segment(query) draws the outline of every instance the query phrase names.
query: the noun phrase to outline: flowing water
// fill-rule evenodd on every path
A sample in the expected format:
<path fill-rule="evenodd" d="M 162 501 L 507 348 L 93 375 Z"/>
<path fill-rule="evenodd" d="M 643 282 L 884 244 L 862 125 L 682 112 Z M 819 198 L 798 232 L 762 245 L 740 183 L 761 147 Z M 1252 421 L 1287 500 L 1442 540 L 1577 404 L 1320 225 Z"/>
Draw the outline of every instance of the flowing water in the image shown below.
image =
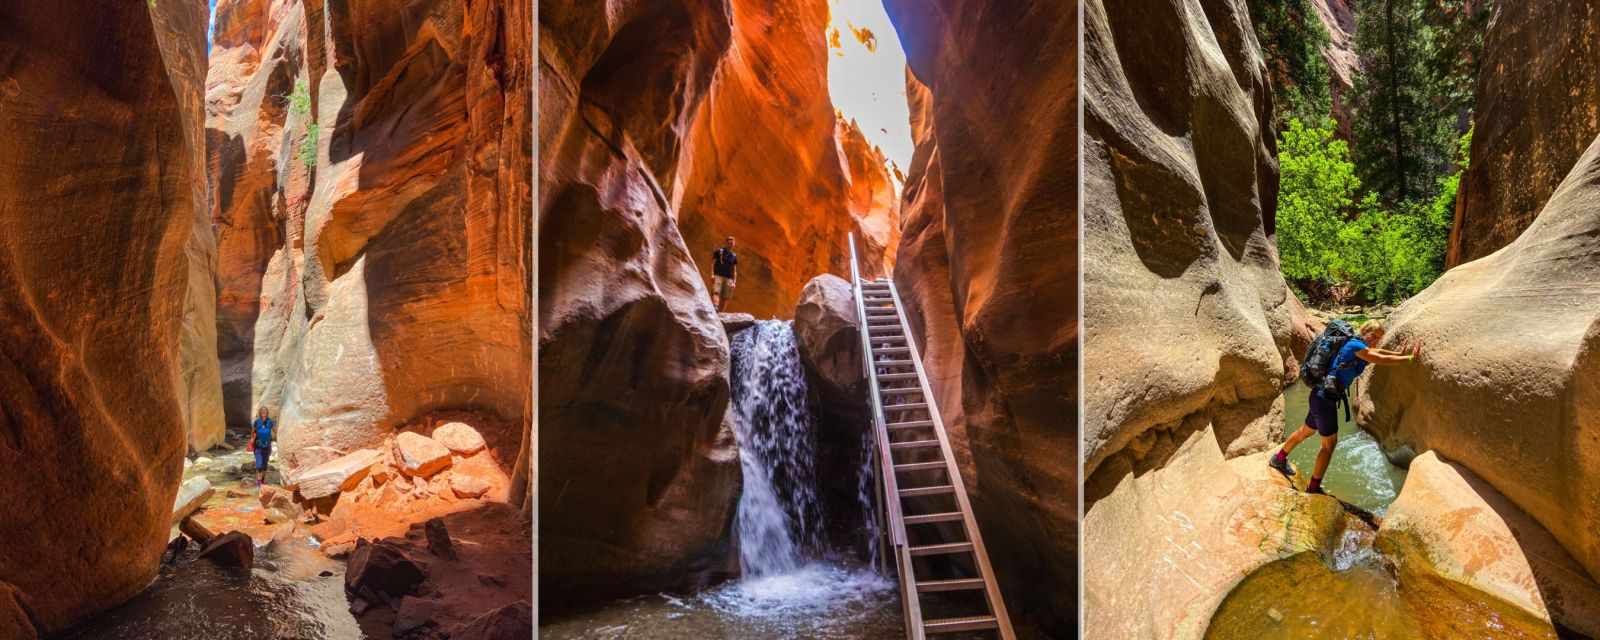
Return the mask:
<path fill-rule="evenodd" d="M 1346 418 L 1341 405 L 1339 412 L 1340 425 L 1337 446 L 1323 479 L 1324 490 L 1344 501 L 1381 516 L 1397 497 L 1405 478 L 1405 470 L 1390 463 L 1375 439 Z M 1285 435 L 1292 433 L 1304 424 L 1309 405 L 1309 387 L 1297 383 L 1285 392 Z M 1290 460 L 1299 473 L 1308 477 L 1314 468 L 1321 440 L 1315 435 L 1298 446 L 1290 455 Z"/>
<path fill-rule="evenodd" d="M 784 321 L 764 321 L 736 335 L 733 341 L 733 404 L 744 481 L 737 518 L 742 578 L 692 596 L 652 595 L 617 602 L 594 611 L 573 615 L 540 627 L 540 638 L 577 639 L 739 638 L 743 639 L 816 638 L 859 639 L 898 638 L 904 634 L 894 581 L 849 555 L 825 548 L 824 514 L 817 486 L 815 429 L 807 408 L 808 390 L 791 324 Z M 856 482 L 861 508 L 870 511 L 872 494 L 871 477 L 865 461 Z M 875 521 L 868 516 L 863 536 L 877 541 Z"/>
<path fill-rule="evenodd" d="M 1208 640 L 1259 639 L 1371 639 L 1420 640 L 1438 638 L 1556 638 L 1555 631 L 1546 623 L 1494 597 L 1438 576 L 1428 564 L 1420 544 L 1403 534 L 1385 533 L 1375 547 L 1373 531 L 1352 520 L 1338 547 L 1321 554 L 1309 552 L 1266 564 L 1249 575 L 1229 593 L 1213 616 L 1205 636 Z M 1345 419 L 1341 406 L 1339 442 L 1324 478 L 1325 490 L 1347 502 L 1381 515 L 1394 502 L 1405 480 L 1405 471 L 1391 464 L 1373 438 Z M 1304 422 L 1310 393 L 1304 385 L 1296 385 L 1286 393 L 1286 430 L 1292 432 Z M 1317 438 L 1311 438 L 1289 456 L 1301 474 L 1310 474 L 1318 449 Z"/>

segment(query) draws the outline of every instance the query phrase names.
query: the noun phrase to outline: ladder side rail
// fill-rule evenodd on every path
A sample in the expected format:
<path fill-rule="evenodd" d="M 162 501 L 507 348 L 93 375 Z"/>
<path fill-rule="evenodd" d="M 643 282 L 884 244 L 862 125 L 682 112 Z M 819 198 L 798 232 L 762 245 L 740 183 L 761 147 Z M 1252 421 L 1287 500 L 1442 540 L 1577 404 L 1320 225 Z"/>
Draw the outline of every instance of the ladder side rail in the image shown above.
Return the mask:
<path fill-rule="evenodd" d="M 985 584 L 985 591 L 991 607 L 991 613 L 997 621 L 1001 637 L 1005 640 L 1015 640 L 1015 635 L 990 565 L 989 558 L 973 513 L 948 437 L 942 417 L 932 393 L 917 345 L 909 331 L 909 325 L 897 287 L 890 280 L 889 288 L 909 351 L 910 359 L 917 373 L 919 384 L 942 454 L 947 465 L 946 469 L 962 514 L 968 537 L 974 547 L 974 555 Z"/>
<path fill-rule="evenodd" d="M 882 503 L 891 543 L 890 548 L 882 551 L 894 553 L 903 615 L 908 640 L 921 640 L 925 638 L 919 600 L 914 579 L 908 579 L 912 571 L 911 559 L 901 509 L 897 481 L 893 467 L 893 458 L 890 453 L 888 433 L 873 357 L 871 338 L 868 329 L 865 302 L 852 232 L 848 237 L 849 242 L 851 281 L 856 306 L 861 343 L 864 373 L 869 385 L 877 462 L 875 470 L 884 497 Z"/>

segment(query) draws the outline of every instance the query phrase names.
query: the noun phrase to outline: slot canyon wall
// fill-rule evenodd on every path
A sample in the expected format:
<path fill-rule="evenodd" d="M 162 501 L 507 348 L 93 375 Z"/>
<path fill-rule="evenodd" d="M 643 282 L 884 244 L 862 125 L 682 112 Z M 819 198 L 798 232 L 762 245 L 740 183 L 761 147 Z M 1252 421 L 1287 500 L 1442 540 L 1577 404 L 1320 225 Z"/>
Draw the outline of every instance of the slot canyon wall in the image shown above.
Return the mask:
<path fill-rule="evenodd" d="M 1071 637 L 1076 626 L 1077 452 L 1073 436 L 1076 423 L 1077 355 L 1077 3 L 890 0 L 885 5 L 909 57 L 907 83 L 916 145 L 902 204 L 905 219 L 894 273 L 983 534 L 1012 617 L 1055 637 Z"/>
<path fill-rule="evenodd" d="M 302 466 L 299 453 L 313 446 L 349 451 L 378 443 L 399 428 L 421 424 L 438 412 L 471 412 L 491 441 L 516 442 L 513 429 L 526 432 L 531 338 L 529 323 L 531 125 L 531 44 L 522 26 L 532 21 L 530 2 L 355 3 L 344 0 L 218 0 L 213 53 L 206 86 L 206 141 L 218 245 L 218 340 L 228 425 L 244 430 L 258 407 L 266 406 L 281 420 L 280 451 L 291 473 Z M 504 451 L 501 463 L 513 464 L 513 452 Z"/>
<path fill-rule="evenodd" d="M 220 429 L 220 388 L 205 361 L 216 347 L 205 343 L 209 318 L 209 225 L 204 213 L 201 83 L 206 67 L 204 3 L 65 1 L 0 5 L 0 138 L 6 141 L 0 181 L 0 301 L 0 479 L 0 540 L 0 638 L 30 638 L 122 602 L 146 587 L 156 574 L 190 437 L 205 441 Z"/>
<path fill-rule="evenodd" d="M 1292 299 L 1279 272 L 1274 227 L 1278 173 L 1267 72 L 1244 0 L 1089 0 L 1085 7 L 1084 176 L 1084 371 L 1092 372 L 1084 387 L 1085 556 L 1085 630 L 1090 638 L 1199 638 L 1219 602 L 1241 578 L 1266 562 L 1327 544 L 1343 524 L 1337 502 L 1302 497 L 1267 468 L 1261 453 L 1282 436 L 1283 404 L 1280 394 L 1290 359 Z"/>
<path fill-rule="evenodd" d="M 539 325 L 541 605 L 549 611 L 634 593 L 697 589 L 738 573 L 737 549 L 730 535 L 742 478 L 729 408 L 729 342 L 708 294 L 710 252 L 730 233 L 739 240 L 740 282 L 727 310 L 790 317 L 807 282 L 820 273 L 848 274 L 847 232 L 864 236 L 862 259 L 874 273 L 888 269 L 898 237 L 897 200 L 881 154 L 833 110 L 826 88 L 825 0 L 618 2 L 543 2 L 540 8 Z"/>
<path fill-rule="evenodd" d="M 1466 238 L 1464 247 L 1493 250 L 1508 237 L 1515 237 L 1496 252 L 1457 266 L 1394 312 L 1387 342 L 1401 345 L 1419 339 L 1425 346 L 1420 366 L 1379 370 L 1364 378 L 1357 420 L 1392 453 L 1431 451 L 1472 471 L 1549 531 L 1592 581 L 1600 574 L 1600 392 L 1600 146 L 1593 48 L 1600 33 L 1600 10 L 1586 1 L 1498 5 L 1486 41 L 1491 43 L 1479 87 L 1477 127 L 1468 174 L 1473 182 L 1459 212 L 1470 217 L 1455 233 Z M 1584 150 L 1562 169 L 1556 167 L 1574 149 Z M 1600 612 L 1591 612 L 1590 628 L 1600 628 Z M 1540 588 L 1549 594 L 1552 590 L 1540 574 Z M 1565 177 L 1551 184 L 1552 173 Z"/>
<path fill-rule="evenodd" d="M 1596 135 L 1600 135 L 1600 7 L 1591 2 L 1496 2 L 1484 40 L 1484 60 L 1476 91 L 1475 128 L 1468 169 L 1461 182 L 1447 256 L 1450 268 L 1488 255 L 1510 243 L 1528 228 Z"/>

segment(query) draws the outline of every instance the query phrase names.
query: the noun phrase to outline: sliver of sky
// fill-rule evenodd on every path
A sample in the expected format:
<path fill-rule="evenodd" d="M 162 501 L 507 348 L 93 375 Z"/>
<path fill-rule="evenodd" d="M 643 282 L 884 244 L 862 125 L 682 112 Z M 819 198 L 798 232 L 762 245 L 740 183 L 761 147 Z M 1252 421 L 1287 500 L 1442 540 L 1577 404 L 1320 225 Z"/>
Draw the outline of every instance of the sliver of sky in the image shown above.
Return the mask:
<path fill-rule="evenodd" d="M 209 14 L 207 40 L 207 51 L 209 54 L 214 36 L 217 0 L 209 0 Z"/>
<path fill-rule="evenodd" d="M 883 8 L 882 0 L 830 0 L 831 30 L 837 30 L 839 46 L 834 48 L 830 42 L 828 75 L 830 96 L 834 105 L 847 119 L 855 119 L 867 140 L 880 148 L 888 159 L 908 172 L 913 149 L 905 89 L 906 59 L 897 35 Z M 868 32 L 876 43 L 873 51 L 859 38 Z"/>

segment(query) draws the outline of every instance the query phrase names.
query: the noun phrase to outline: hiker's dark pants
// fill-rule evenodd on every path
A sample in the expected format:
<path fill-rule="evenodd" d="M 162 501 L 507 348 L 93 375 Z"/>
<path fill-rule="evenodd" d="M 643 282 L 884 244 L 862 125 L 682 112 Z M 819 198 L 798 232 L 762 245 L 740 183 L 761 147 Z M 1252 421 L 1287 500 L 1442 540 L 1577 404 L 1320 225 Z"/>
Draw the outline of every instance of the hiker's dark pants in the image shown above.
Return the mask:
<path fill-rule="evenodd" d="M 1313 390 L 1310 395 L 1308 413 L 1305 420 L 1305 424 L 1313 428 L 1323 437 L 1335 435 L 1338 431 L 1339 426 L 1338 417 L 1338 400 L 1324 398 L 1320 390 Z"/>

